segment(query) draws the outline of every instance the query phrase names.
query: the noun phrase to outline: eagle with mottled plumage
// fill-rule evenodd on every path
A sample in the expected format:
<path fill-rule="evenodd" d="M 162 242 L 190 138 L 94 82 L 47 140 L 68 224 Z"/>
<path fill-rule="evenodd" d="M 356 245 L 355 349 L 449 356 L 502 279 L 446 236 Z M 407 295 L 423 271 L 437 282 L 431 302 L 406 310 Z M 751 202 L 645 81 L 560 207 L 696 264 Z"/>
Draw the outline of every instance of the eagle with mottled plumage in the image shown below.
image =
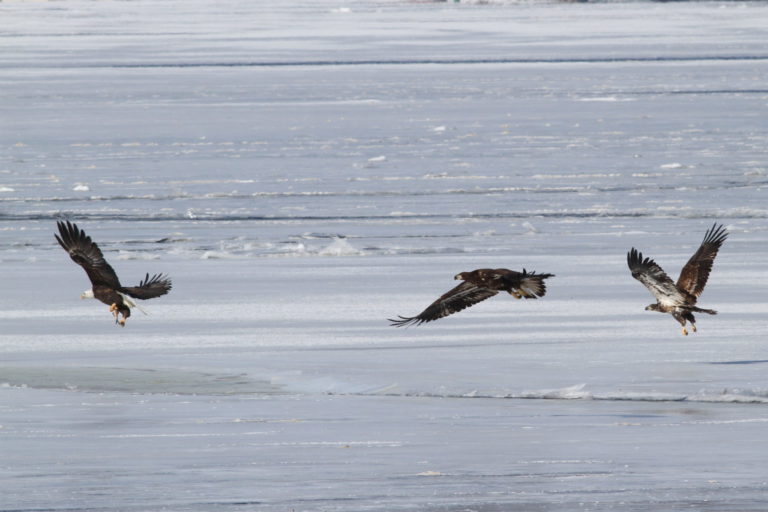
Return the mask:
<path fill-rule="evenodd" d="M 492 297 L 502 291 L 506 291 L 516 298 L 536 299 L 545 295 L 546 289 L 544 280 L 555 276 L 551 274 L 539 274 L 525 271 L 521 272 L 505 269 L 479 269 L 474 271 L 458 273 L 454 279 L 464 281 L 440 297 L 417 316 L 411 317 L 400 316 L 396 319 L 388 319 L 392 326 L 400 327 L 420 324 L 436 320 L 457 312 Z"/>
<path fill-rule="evenodd" d="M 96 243 L 73 223 L 58 221 L 59 235 L 54 235 L 57 241 L 68 254 L 74 262 L 83 267 L 91 282 L 92 288 L 82 293 L 81 298 L 95 298 L 110 306 L 109 311 L 114 315 L 116 323 L 123 327 L 131 313 L 130 308 L 137 307 L 141 309 L 131 298 L 146 300 L 167 294 L 172 288 L 171 279 L 162 274 L 156 274 L 150 277 L 148 273 L 138 286 L 130 287 L 122 286 L 113 268 L 106 262 L 101 251 Z"/>
<path fill-rule="evenodd" d="M 698 312 L 715 315 L 718 311 L 696 307 L 696 303 L 706 284 L 718 251 L 728 236 L 724 226 L 715 223 L 706 233 L 700 246 L 683 268 L 676 284 L 655 261 L 648 257 L 644 258 L 640 252 L 633 248 L 627 253 L 627 262 L 632 276 L 643 284 L 657 300 L 656 304 L 647 305 L 646 310 L 671 314 L 682 326 L 682 334 L 687 336 L 686 322 L 690 322 L 693 332 L 697 331 L 693 313 Z"/>

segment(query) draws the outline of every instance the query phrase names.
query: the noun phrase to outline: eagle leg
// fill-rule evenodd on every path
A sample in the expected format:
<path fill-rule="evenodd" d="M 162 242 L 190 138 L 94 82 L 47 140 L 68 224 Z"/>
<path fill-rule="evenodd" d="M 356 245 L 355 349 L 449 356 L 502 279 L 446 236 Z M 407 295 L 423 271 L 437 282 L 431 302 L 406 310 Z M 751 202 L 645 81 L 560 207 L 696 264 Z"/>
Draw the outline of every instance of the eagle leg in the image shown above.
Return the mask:
<path fill-rule="evenodd" d="M 689 335 L 688 334 L 688 332 L 684 326 L 682 329 L 682 334 L 685 336 Z"/>
<path fill-rule="evenodd" d="M 516 290 L 512 289 L 514 290 L 510 290 L 509 292 L 513 297 L 517 299 L 521 299 L 522 297 L 521 293 Z"/>
<path fill-rule="evenodd" d="M 122 327 L 125 327 L 126 319 L 124 315 L 121 319 L 115 321 Z"/>
<path fill-rule="evenodd" d="M 117 322 L 119 307 L 118 309 L 118 305 L 115 303 L 113 303 L 109 308 L 110 313 L 112 313 L 116 320 Z"/>
<path fill-rule="evenodd" d="M 697 328 L 696 328 L 695 324 L 692 323 L 691 326 L 692 330 L 694 333 L 697 332 Z"/>

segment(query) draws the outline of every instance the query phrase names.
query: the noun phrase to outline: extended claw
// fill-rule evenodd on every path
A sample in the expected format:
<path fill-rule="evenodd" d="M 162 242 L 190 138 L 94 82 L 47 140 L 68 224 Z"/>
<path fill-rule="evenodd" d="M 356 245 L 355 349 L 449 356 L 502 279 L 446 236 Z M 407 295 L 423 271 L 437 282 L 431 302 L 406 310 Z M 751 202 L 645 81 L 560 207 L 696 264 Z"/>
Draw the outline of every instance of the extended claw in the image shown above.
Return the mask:
<path fill-rule="evenodd" d="M 692 330 L 694 333 L 697 332 L 697 328 L 696 328 L 695 324 L 691 324 Z"/>
<path fill-rule="evenodd" d="M 682 334 L 685 336 L 689 335 L 688 334 L 688 332 L 684 326 L 682 329 Z"/>
<path fill-rule="evenodd" d="M 521 299 L 522 297 L 521 292 L 520 294 L 517 290 L 513 290 L 509 292 L 513 297 L 517 299 Z"/>

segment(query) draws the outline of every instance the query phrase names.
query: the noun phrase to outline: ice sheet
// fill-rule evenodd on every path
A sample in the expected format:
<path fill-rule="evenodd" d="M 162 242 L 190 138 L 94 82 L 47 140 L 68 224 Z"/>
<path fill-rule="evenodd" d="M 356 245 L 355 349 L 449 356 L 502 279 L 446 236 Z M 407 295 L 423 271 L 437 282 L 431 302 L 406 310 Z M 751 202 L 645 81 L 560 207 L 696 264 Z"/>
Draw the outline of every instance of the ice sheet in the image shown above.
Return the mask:
<path fill-rule="evenodd" d="M 766 134 L 768 5 L 758 2 L 611 3 L 501 2 L 199 2 L 1 2 L 1 51 L 0 261 L 3 277 L 0 298 L 0 510 L 359 511 L 764 510 L 768 468 L 761 446 L 768 415 L 765 345 L 768 276 L 763 265 L 768 242 Z M 653 299 L 626 269 L 625 253 L 636 246 L 675 276 L 715 220 L 730 230 L 700 304 L 720 312 L 698 318 L 699 333 L 683 337 L 672 317 L 642 310 Z M 169 296 L 145 302 L 121 330 L 101 303 L 77 299 L 89 281 L 53 240 L 56 219 L 71 218 L 96 240 L 125 283 L 134 284 L 147 272 L 169 272 L 175 283 Z M 532 302 L 501 295 L 433 324 L 396 330 L 385 319 L 416 314 L 452 286 L 455 273 L 482 267 L 553 272 L 546 297 Z"/>

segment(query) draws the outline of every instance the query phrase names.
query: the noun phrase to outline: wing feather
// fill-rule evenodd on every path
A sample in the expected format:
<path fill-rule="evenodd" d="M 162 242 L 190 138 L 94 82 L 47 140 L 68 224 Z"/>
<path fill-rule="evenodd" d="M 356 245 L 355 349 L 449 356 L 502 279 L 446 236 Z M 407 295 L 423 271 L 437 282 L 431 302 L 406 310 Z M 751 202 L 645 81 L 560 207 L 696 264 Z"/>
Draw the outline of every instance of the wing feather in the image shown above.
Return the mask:
<path fill-rule="evenodd" d="M 633 277 L 644 285 L 656 299 L 658 303 L 668 306 L 674 306 L 686 304 L 686 299 L 671 279 L 655 261 L 648 257 L 644 259 L 642 254 L 633 247 L 627 255 L 627 263 Z"/>
<path fill-rule="evenodd" d="M 147 274 L 137 287 L 125 287 L 121 288 L 122 292 L 132 297 L 144 300 L 153 298 L 167 294 L 172 289 L 172 283 L 170 278 L 163 274 L 156 274 L 151 277 Z"/>
<path fill-rule="evenodd" d="M 101 251 L 96 243 L 73 223 L 59 221 L 57 225 L 60 234 L 54 235 L 57 241 L 70 256 L 73 261 L 84 268 L 93 286 L 100 285 L 116 289 L 120 288 L 120 282 L 114 270 L 106 261 Z"/>
<path fill-rule="evenodd" d="M 704 238 L 699 248 L 689 260 L 683 268 L 677 283 L 678 288 L 698 298 L 701 294 L 706 284 L 713 265 L 714 260 L 717 255 L 718 251 L 726 239 L 728 234 L 723 225 L 719 226 L 715 223 L 706 233 Z"/>
<path fill-rule="evenodd" d="M 400 327 L 411 325 L 417 325 L 436 320 L 457 312 L 496 295 L 498 291 L 483 287 L 478 286 L 469 282 L 463 282 L 439 298 L 418 315 L 413 317 L 406 317 L 400 316 L 396 319 L 388 319 L 392 326 Z"/>

